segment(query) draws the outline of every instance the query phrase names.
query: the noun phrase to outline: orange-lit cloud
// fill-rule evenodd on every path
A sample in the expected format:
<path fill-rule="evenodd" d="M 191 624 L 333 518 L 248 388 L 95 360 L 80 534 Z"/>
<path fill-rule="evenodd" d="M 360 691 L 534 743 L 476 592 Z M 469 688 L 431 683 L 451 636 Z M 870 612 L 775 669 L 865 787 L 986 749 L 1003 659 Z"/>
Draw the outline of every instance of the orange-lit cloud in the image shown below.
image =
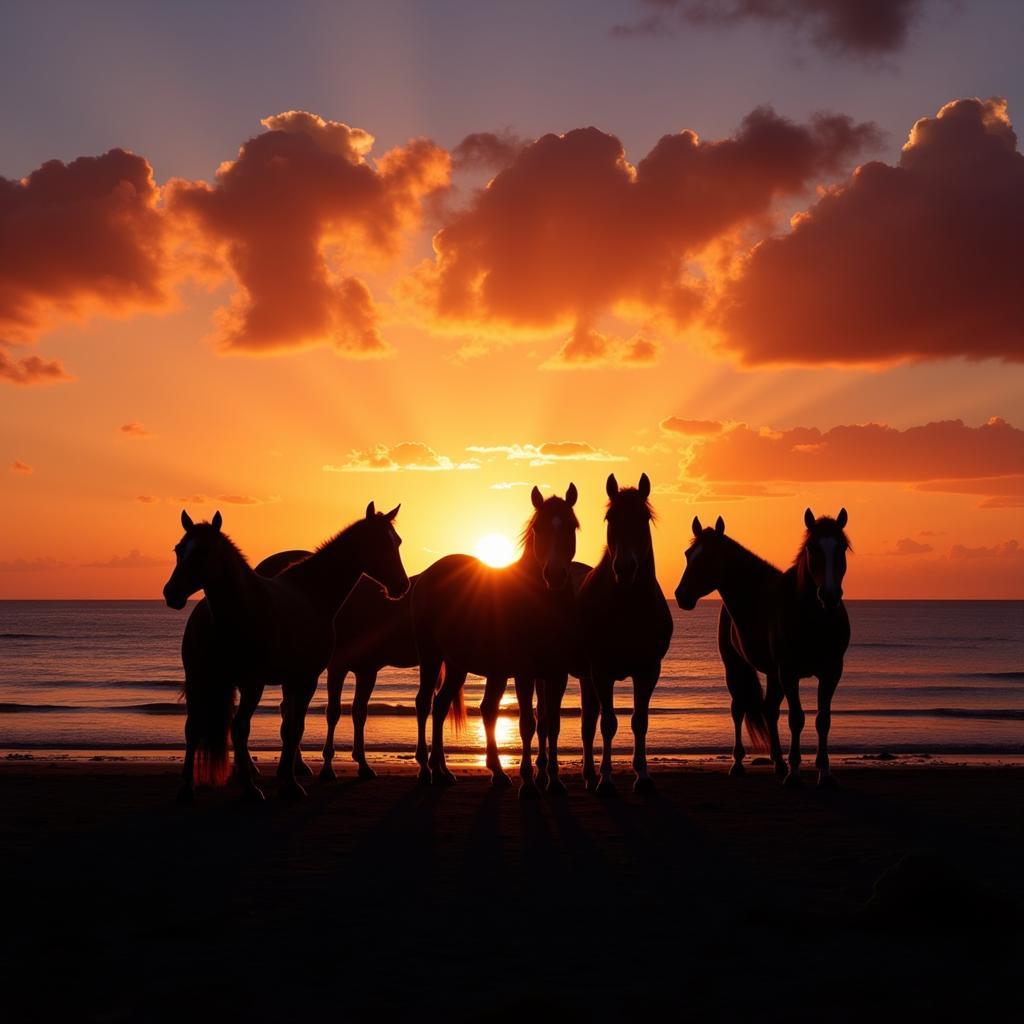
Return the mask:
<path fill-rule="evenodd" d="M 950 551 L 951 558 L 960 560 L 971 559 L 998 559 L 1002 561 L 1011 560 L 1015 562 L 1024 561 L 1024 550 L 1016 539 L 1012 539 L 1003 543 L 992 546 L 985 546 L 971 547 L 960 544 L 953 545 Z"/>
<path fill-rule="evenodd" d="M 353 250 L 388 257 L 396 255 L 405 232 L 417 224 L 423 197 L 449 184 L 450 158 L 446 152 L 424 138 L 391 150 L 371 164 L 368 157 L 374 138 L 365 131 L 299 111 L 290 111 L 263 120 L 267 131 L 244 142 L 236 159 L 220 165 L 215 183 L 174 181 L 167 187 L 169 211 L 190 221 L 198 245 L 227 263 L 240 288 L 235 300 L 220 316 L 220 341 L 226 349 L 263 353 L 326 343 L 351 356 L 375 356 L 388 351 L 379 328 L 378 312 L 365 282 L 338 271 L 337 263 L 350 264 Z"/>
<path fill-rule="evenodd" d="M 914 485 L 915 490 L 941 493 L 986 496 L 977 507 L 984 508 L 1009 508 L 1024 507 L 1024 475 L 1009 475 L 993 477 L 981 477 L 973 479 L 953 479 L 921 482 Z"/>
<path fill-rule="evenodd" d="M 114 556 L 110 559 L 83 564 L 82 568 L 111 569 L 141 569 L 164 565 L 168 563 L 168 559 L 156 558 L 144 555 L 137 549 L 132 549 L 126 556 Z"/>
<path fill-rule="evenodd" d="M 910 29 L 920 13 L 923 0 L 646 0 L 646 5 L 659 11 L 612 27 L 615 36 L 661 35 L 671 33 L 676 24 L 724 27 L 750 21 L 781 25 L 800 34 L 808 34 L 816 47 L 825 51 L 867 56 L 898 51 L 906 44 Z"/>
<path fill-rule="evenodd" d="M 1024 361 L 1019 296 L 1024 288 L 1020 252 L 1024 239 L 1024 161 L 1003 100 L 965 99 L 944 105 L 936 117 L 917 121 L 896 167 L 875 161 L 860 167 L 847 184 L 826 192 L 812 208 L 795 218 L 791 232 L 756 245 L 720 301 L 712 321 L 722 331 L 722 345 L 748 364 L 799 363 L 874 363 L 959 356 Z"/>
<path fill-rule="evenodd" d="M 927 543 L 920 542 L 908 537 L 898 539 L 893 549 L 889 550 L 885 554 L 896 556 L 916 556 L 930 553 L 934 551 L 933 546 Z"/>
<path fill-rule="evenodd" d="M 52 159 L 21 180 L 0 179 L 0 336 L 20 342 L 31 341 L 54 320 L 102 312 L 116 315 L 166 305 L 169 297 L 165 279 L 164 222 L 157 208 L 158 191 L 149 164 L 141 157 L 121 149 L 113 149 L 98 157 L 81 157 L 68 164 Z M 25 367 L 28 384 L 40 376 L 61 380 L 59 364 L 39 362 Z M 7 361 L 0 352 L 0 373 L 11 379 L 11 372 L 2 369 Z"/>
<path fill-rule="evenodd" d="M 724 425 L 718 421 L 687 419 L 673 416 L 667 418 L 661 422 L 660 426 L 663 431 L 670 433 L 676 433 L 689 436 L 706 436 L 721 433 Z"/>
<path fill-rule="evenodd" d="M 33 467 L 19 459 L 15 459 L 10 466 L 10 470 L 13 472 L 24 475 L 29 475 L 33 473 Z"/>
<path fill-rule="evenodd" d="M 33 559 L 17 558 L 10 560 L 0 560 L 0 572 L 7 573 L 36 572 L 63 569 L 67 564 L 52 557 L 38 557 Z"/>
<path fill-rule="evenodd" d="M 134 499 L 138 502 L 144 504 L 152 504 L 157 503 L 161 500 L 158 497 L 150 495 L 139 495 Z"/>
<path fill-rule="evenodd" d="M 137 438 L 147 438 L 155 436 L 152 432 L 148 430 L 139 422 L 133 421 L 119 427 L 120 432 L 130 437 Z"/>
<path fill-rule="evenodd" d="M 0 346 L 0 380 L 13 385 L 28 386 L 72 380 L 60 360 L 47 359 L 34 355 L 13 359 Z"/>
<path fill-rule="evenodd" d="M 456 462 L 446 455 L 440 455 L 427 445 L 420 442 L 403 442 L 392 446 L 378 444 L 367 450 L 354 450 L 350 452 L 345 462 L 338 465 L 323 465 L 324 472 L 392 472 L 401 470 L 432 471 L 472 470 L 480 468 L 476 460 Z"/>
<path fill-rule="evenodd" d="M 539 445 L 529 444 L 522 444 L 487 446 L 469 446 L 466 450 L 476 455 L 504 455 L 506 459 L 513 461 L 525 461 L 531 466 L 542 466 L 564 461 L 616 462 L 626 461 L 625 457 L 616 455 L 585 442 L 571 441 L 546 442 Z"/>
<path fill-rule="evenodd" d="M 628 163 L 620 140 L 595 128 L 576 129 L 564 135 L 547 135 L 530 144 L 434 236 L 435 260 L 420 268 L 417 281 L 440 323 L 454 327 L 533 331 L 569 328 L 575 331 L 561 357 L 562 364 L 609 360 L 610 343 L 590 327 L 607 310 L 647 310 L 678 327 L 690 323 L 702 305 L 706 285 L 699 275 L 686 275 L 685 262 L 727 234 L 764 218 L 777 198 L 801 191 L 877 140 L 875 127 L 835 115 L 818 115 L 805 125 L 795 124 L 764 106 L 747 115 L 735 137 L 703 143 L 692 130 L 663 137 L 635 168 Z M 631 354 L 643 362 L 651 357 L 650 342 L 642 342 Z"/>
<path fill-rule="evenodd" d="M 563 369 L 596 368 L 615 366 L 629 368 L 640 368 L 653 365 L 657 360 L 659 349 L 656 343 L 639 334 L 627 340 L 607 336 L 580 323 L 559 351 L 541 365 L 542 369 Z"/>

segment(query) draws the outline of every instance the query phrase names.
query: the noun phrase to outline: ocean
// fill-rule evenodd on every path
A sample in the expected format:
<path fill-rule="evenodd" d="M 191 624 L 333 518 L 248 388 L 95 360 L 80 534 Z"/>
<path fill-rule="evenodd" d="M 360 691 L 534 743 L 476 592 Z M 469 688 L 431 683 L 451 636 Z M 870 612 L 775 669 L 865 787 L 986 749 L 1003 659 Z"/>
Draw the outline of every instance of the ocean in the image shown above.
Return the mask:
<path fill-rule="evenodd" d="M 1024 601 L 852 601 L 848 605 L 854 636 L 834 703 L 831 748 L 836 755 L 1005 756 L 1024 755 Z M 0 754 L 9 757 L 165 757 L 183 747 L 184 705 L 179 696 L 182 679 L 179 646 L 188 611 L 176 613 L 158 601 L 0 601 Z M 706 601 L 690 614 L 673 607 L 674 636 L 653 701 L 648 746 L 653 759 L 726 755 L 733 741 L 727 694 L 715 640 L 718 602 Z M 378 680 L 367 726 L 367 749 L 380 760 L 407 761 L 414 747 L 416 670 L 384 669 Z M 449 750 L 465 763 L 482 763 L 483 731 L 477 712 L 483 681 L 471 676 L 466 694 L 471 716 L 466 732 L 448 738 Z M 268 761 L 279 747 L 278 688 L 269 686 L 253 725 L 251 746 Z M 510 684 L 499 725 L 499 743 L 508 766 L 518 757 L 519 741 L 514 692 Z M 579 688 L 570 679 L 561 745 L 568 761 L 579 754 Z M 303 747 L 315 762 L 324 738 L 325 685 L 322 679 L 307 722 Z M 615 687 L 620 720 L 615 754 L 628 759 L 632 742 L 629 727 L 631 688 L 628 682 Z M 815 680 L 802 683 L 803 704 L 809 715 L 803 743 L 806 763 L 813 763 Z M 353 683 L 350 676 L 345 691 L 346 714 L 339 729 L 338 768 L 344 768 L 352 733 L 347 711 Z M 783 707 L 782 743 L 789 745 Z"/>

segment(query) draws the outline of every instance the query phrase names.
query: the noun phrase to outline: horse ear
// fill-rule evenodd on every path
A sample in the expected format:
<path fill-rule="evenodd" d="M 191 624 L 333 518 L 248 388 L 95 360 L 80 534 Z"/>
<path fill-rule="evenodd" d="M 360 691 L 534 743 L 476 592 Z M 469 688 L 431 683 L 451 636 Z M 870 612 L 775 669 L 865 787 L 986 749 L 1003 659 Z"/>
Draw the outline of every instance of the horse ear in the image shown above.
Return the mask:
<path fill-rule="evenodd" d="M 368 520 L 373 518 L 376 514 L 375 505 L 374 501 L 371 500 L 366 508 L 365 518 Z"/>
<path fill-rule="evenodd" d="M 223 522 L 221 512 L 217 510 L 211 520 L 211 524 L 215 530 L 220 531 Z"/>
<path fill-rule="evenodd" d="M 699 517 L 695 515 L 691 525 L 693 534 L 696 538 L 700 538 L 702 531 L 702 526 L 700 522 Z"/>
<path fill-rule="evenodd" d="M 538 487 L 534 486 L 531 492 L 531 501 L 535 509 L 539 510 L 542 506 L 544 501 L 543 497 Z"/>
<path fill-rule="evenodd" d="M 574 483 L 571 482 L 567 490 L 565 498 L 566 503 L 569 507 L 573 507 L 576 503 L 578 498 L 578 492 Z"/>
<path fill-rule="evenodd" d="M 716 532 L 721 535 L 724 535 L 725 531 L 725 523 L 723 518 L 719 516 L 716 521 L 715 528 Z"/>
<path fill-rule="evenodd" d="M 651 490 L 651 483 L 649 478 L 646 473 L 642 473 L 638 485 L 638 491 L 645 500 L 650 496 Z"/>
<path fill-rule="evenodd" d="M 386 514 L 385 518 L 390 522 L 394 520 L 397 516 L 400 510 L 401 504 L 394 506 L 396 507 Z"/>
<path fill-rule="evenodd" d="M 811 529 L 814 526 L 815 518 L 810 508 L 809 507 L 805 509 L 804 518 L 804 522 L 807 529 Z"/>
<path fill-rule="evenodd" d="M 181 526 L 187 531 L 193 527 L 194 522 L 188 514 L 186 510 L 182 510 L 181 515 Z"/>
<path fill-rule="evenodd" d="M 613 499 L 618 493 L 619 487 L 614 474 L 609 474 L 606 483 L 606 492 L 609 499 Z"/>
<path fill-rule="evenodd" d="M 841 530 L 847 525 L 848 519 L 848 513 L 844 506 L 840 510 L 836 520 L 838 526 Z"/>

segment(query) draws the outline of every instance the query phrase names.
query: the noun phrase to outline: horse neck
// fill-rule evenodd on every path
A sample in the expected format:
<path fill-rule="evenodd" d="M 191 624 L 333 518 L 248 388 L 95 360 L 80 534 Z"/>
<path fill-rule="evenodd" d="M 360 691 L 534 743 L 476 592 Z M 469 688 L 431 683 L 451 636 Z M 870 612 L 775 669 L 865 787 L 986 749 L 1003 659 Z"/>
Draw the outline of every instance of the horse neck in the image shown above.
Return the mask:
<path fill-rule="evenodd" d="M 761 587 L 766 580 L 781 575 L 779 571 L 739 544 L 735 545 L 723 563 L 717 589 L 730 616 L 741 628 L 754 618 Z"/>
<path fill-rule="evenodd" d="M 225 539 L 220 542 L 223 544 L 220 570 L 215 577 L 207 582 L 203 589 L 208 604 L 215 620 L 223 621 L 239 616 L 244 618 L 258 585 L 258 577 L 241 554 L 231 543 Z"/>
<path fill-rule="evenodd" d="M 314 601 L 326 611 L 332 614 L 339 608 L 363 573 L 363 561 L 356 550 L 356 541 L 349 527 L 307 558 L 285 571 L 290 580 L 301 587 Z"/>

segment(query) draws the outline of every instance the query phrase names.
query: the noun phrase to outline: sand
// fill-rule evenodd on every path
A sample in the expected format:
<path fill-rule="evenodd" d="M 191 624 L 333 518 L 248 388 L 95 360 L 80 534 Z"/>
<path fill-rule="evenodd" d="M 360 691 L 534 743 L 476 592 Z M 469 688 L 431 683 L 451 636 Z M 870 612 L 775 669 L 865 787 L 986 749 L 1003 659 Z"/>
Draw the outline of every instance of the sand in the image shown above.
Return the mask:
<path fill-rule="evenodd" d="M 513 791 L 491 792 L 486 777 L 465 774 L 452 790 L 421 789 L 408 773 L 314 785 L 299 805 L 270 798 L 262 805 L 241 804 L 231 790 L 204 791 L 193 808 L 175 805 L 176 769 L 173 765 L 4 763 L 0 767 L 4 896 L 3 1005 L 17 1012 L 9 1020 L 291 1020 L 327 1014 L 331 1020 L 611 1021 L 667 1016 L 670 1020 L 903 1021 L 986 1018 L 1002 1000 L 1020 1006 L 1024 769 L 881 765 L 845 770 L 840 792 L 788 791 L 764 768 L 736 781 L 717 769 L 658 773 L 659 794 L 645 800 L 625 790 L 618 800 L 600 801 L 571 776 L 569 798 L 524 804 Z"/>

